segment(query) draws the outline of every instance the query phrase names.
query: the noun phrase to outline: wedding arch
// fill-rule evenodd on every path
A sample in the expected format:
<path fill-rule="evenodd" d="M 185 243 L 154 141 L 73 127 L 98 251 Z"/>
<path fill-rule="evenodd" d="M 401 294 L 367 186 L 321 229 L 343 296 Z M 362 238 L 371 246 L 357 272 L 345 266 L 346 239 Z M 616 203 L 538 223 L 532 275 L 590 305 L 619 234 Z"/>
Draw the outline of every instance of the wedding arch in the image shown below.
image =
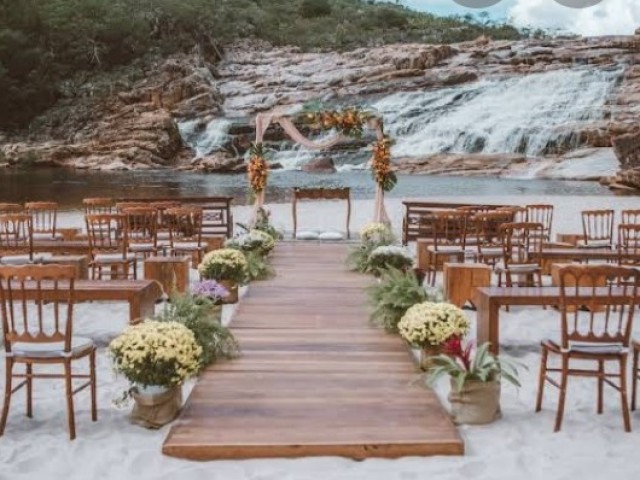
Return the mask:
<path fill-rule="evenodd" d="M 390 221 L 384 203 L 384 194 L 393 189 L 397 181 L 395 173 L 391 169 L 391 157 L 390 153 L 391 139 L 385 135 L 383 121 L 379 116 L 358 107 L 349 107 L 343 110 L 304 111 L 296 116 L 296 123 L 289 115 L 276 111 L 256 114 L 256 138 L 251 148 L 248 169 L 248 178 L 255 197 L 255 213 L 263 206 L 269 171 L 269 167 L 266 158 L 266 150 L 263 145 L 263 137 L 270 124 L 277 123 L 293 141 L 310 149 L 319 150 L 327 149 L 349 137 L 361 138 L 365 127 L 375 131 L 376 139 L 372 146 L 371 170 L 373 178 L 377 185 L 373 221 L 389 225 Z M 310 126 L 313 131 L 326 131 L 335 130 L 337 134 L 329 138 L 317 141 L 311 140 L 304 136 L 294 124 L 302 123 Z"/>

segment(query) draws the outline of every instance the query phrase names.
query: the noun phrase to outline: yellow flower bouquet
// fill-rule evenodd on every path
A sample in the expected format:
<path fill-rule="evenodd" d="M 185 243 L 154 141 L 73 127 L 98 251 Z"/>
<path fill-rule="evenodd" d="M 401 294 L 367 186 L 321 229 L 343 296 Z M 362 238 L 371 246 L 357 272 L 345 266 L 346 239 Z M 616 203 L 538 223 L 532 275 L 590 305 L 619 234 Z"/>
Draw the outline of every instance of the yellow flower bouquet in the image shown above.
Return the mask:
<path fill-rule="evenodd" d="M 158 386 L 165 387 L 172 387 L 180 385 L 187 379 L 196 375 L 201 367 L 202 350 L 191 330 L 177 322 L 146 321 L 140 324 L 129 327 L 109 344 L 108 350 L 113 361 L 116 372 L 121 373 L 136 387 Z"/>
<path fill-rule="evenodd" d="M 247 262 L 245 255 L 239 250 L 231 248 L 224 248 L 209 252 L 204 257 L 201 264 L 198 266 L 198 270 L 204 279 L 214 279 L 218 281 L 231 281 L 236 283 L 240 283 L 244 282 L 246 278 Z"/>
<path fill-rule="evenodd" d="M 469 332 L 469 322 L 461 309 L 451 304 L 443 303 L 423 302 L 409 308 L 398 324 L 398 330 L 403 339 L 415 347 L 439 346 L 451 339 L 464 337 Z"/>

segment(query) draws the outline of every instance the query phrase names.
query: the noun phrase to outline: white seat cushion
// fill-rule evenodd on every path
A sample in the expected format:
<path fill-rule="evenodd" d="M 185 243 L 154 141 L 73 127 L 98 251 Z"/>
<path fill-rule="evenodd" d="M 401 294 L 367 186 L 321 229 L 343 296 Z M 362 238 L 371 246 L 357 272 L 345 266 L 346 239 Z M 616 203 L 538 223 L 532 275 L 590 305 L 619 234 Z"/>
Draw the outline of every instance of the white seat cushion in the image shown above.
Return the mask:
<path fill-rule="evenodd" d="M 4 256 L 0 258 L 0 264 L 5 265 L 20 265 L 36 263 L 41 263 L 46 257 L 46 255 L 40 254 L 35 254 L 32 259 L 26 254 L 24 255 L 12 255 Z"/>
<path fill-rule="evenodd" d="M 456 245 L 448 246 L 440 246 L 436 248 L 436 247 L 432 245 L 427 248 L 429 252 L 445 253 L 449 253 L 453 254 L 458 253 L 463 253 L 464 251 L 461 246 L 454 246 Z"/>
<path fill-rule="evenodd" d="M 300 240 L 318 240 L 319 238 L 319 234 L 318 232 L 310 231 L 301 231 L 296 234 L 296 238 Z"/>
<path fill-rule="evenodd" d="M 504 253 L 503 252 L 502 248 L 494 247 L 489 247 L 485 248 L 480 248 L 480 251 L 482 255 L 487 256 L 500 256 Z"/>
<path fill-rule="evenodd" d="M 58 233 L 54 235 L 50 233 L 33 233 L 33 240 L 61 240 L 64 238 L 62 234 Z"/>
<path fill-rule="evenodd" d="M 102 254 L 97 254 L 94 259 L 95 262 L 102 263 L 115 263 L 124 261 L 123 255 L 120 253 L 104 253 Z M 126 255 L 126 260 L 132 261 L 136 259 L 135 254 L 130 253 Z"/>
<path fill-rule="evenodd" d="M 503 271 L 503 272 L 508 270 L 512 272 L 519 273 L 533 273 L 541 268 L 536 264 L 515 264 L 509 265 L 509 269 L 505 268 L 503 261 L 498 263 L 497 263 L 495 268 L 499 271 Z"/>
<path fill-rule="evenodd" d="M 338 232 L 323 232 L 318 235 L 318 239 L 320 240 L 331 241 L 343 240 L 344 239 L 344 235 L 342 233 Z"/>
<path fill-rule="evenodd" d="M 587 242 L 586 244 L 584 240 L 579 240 L 577 243 L 578 247 L 585 248 L 612 248 L 612 243 L 608 240 L 591 240 Z"/>
<path fill-rule="evenodd" d="M 156 246 L 152 243 L 134 243 L 129 245 L 129 250 L 133 252 L 150 252 L 156 250 Z"/>
<path fill-rule="evenodd" d="M 64 349 L 64 342 L 33 343 L 29 342 L 15 342 L 11 348 L 11 353 L 7 353 L 6 356 L 23 357 L 46 358 L 54 358 L 66 356 Z M 94 342 L 90 338 L 80 337 L 72 337 L 71 342 L 71 351 L 72 355 L 79 354 L 94 347 Z"/>
<path fill-rule="evenodd" d="M 572 352 L 592 354 L 601 354 L 605 355 L 610 354 L 616 354 L 623 353 L 626 349 L 622 344 L 618 343 L 584 343 L 574 342 L 569 345 L 569 351 Z"/>
<path fill-rule="evenodd" d="M 173 247 L 174 250 L 187 250 L 192 251 L 199 250 L 204 248 L 202 245 L 197 242 L 174 242 Z"/>

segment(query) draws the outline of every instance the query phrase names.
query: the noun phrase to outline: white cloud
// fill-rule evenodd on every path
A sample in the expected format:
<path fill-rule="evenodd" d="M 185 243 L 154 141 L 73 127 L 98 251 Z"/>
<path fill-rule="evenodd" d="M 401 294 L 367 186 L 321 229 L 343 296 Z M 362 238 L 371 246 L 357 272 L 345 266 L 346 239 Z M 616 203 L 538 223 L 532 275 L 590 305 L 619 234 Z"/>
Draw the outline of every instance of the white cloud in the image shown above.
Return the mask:
<path fill-rule="evenodd" d="M 605 35 L 623 35 L 633 34 L 636 28 L 640 27 L 640 2 L 636 0 L 604 0 L 599 4 L 593 7 L 581 9 L 575 9 L 561 6 L 553 0 L 516 0 L 516 4 L 509 10 L 509 15 L 515 25 L 520 27 L 549 28 L 558 28 L 586 36 Z"/>

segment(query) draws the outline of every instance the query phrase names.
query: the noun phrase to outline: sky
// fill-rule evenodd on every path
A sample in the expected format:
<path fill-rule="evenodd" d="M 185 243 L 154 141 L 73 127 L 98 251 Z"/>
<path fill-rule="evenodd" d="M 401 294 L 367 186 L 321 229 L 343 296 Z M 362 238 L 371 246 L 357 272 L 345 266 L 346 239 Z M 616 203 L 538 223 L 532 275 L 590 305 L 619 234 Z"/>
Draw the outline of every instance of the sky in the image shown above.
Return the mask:
<path fill-rule="evenodd" d="M 426 11 L 441 15 L 465 14 L 469 13 L 476 14 L 482 11 L 490 12 L 492 18 L 500 20 L 507 19 L 516 26 L 550 29 L 558 29 L 586 36 L 605 35 L 631 35 L 640 25 L 640 0 L 601 0 L 597 5 L 586 8 L 571 8 L 561 5 L 555 0 L 503 0 L 491 7 L 478 9 L 460 6 L 453 0 L 401 0 L 402 4 L 417 10 Z M 598 0 L 560 0 L 566 3 L 584 4 Z"/>

